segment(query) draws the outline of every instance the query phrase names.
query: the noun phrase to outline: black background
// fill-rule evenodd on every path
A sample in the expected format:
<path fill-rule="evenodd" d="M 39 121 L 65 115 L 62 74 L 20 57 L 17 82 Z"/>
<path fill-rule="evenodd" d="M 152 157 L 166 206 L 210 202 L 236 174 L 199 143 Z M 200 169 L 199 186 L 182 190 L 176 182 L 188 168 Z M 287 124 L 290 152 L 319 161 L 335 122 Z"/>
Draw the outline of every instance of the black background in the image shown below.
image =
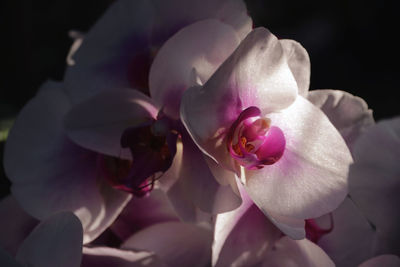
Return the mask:
<path fill-rule="evenodd" d="M 311 59 L 311 89 L 341 89 L 363 98 L 374 111 L 375 120 L 379 120 L 399 115 L 399 98 L 396 96 L 400 74 L 396 65 L 398 56 L 398 11 L 393 1 L 336 0 L 332 1 L 302 0 L 247 0 L 247 7 L 256 27 L 264 26 L 280 38 L 288 38 L 298 40 L 307 50 Z M 14 117 L 30 98 L 34 96 L 41 83 L 48 79 L 61 80 L 65 69 L 65 58 L 72 42 L 67 33 L 71 29 L 87 31 L 113 0 L 60 0 L 56 1 L 26 0 L 2 0 L 0 4 L 0 52 L 0 119 Z M 0 171 L 0 196 L 8 192 L 9 183 L 6 179 L 1 164 Z M 0 142 L 0 153 L 5 145 Z"/>

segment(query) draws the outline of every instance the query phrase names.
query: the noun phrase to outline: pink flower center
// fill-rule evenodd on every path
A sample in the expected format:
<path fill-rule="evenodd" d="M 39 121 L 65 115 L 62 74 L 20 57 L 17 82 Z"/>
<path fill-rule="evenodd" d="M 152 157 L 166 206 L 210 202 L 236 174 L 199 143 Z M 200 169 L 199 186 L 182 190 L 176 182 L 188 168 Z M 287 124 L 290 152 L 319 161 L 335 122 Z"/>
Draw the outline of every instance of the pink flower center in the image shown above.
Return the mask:
<path fill-rule="evenodd" d="M 241 165 L 250 170 L 263 168 L 266 165 L 271 165 L 277 162 L 282 156 L 284 152 L 286 144 L 285 137 L 281 129 L 275 126 L 271 126 L 271 119 L 261 117 L 261 111 L 256 107 L 252 106 L 242 111 L 236 121 L 232 124 L 227 137 L 227 148 L 233 158 Z"/>

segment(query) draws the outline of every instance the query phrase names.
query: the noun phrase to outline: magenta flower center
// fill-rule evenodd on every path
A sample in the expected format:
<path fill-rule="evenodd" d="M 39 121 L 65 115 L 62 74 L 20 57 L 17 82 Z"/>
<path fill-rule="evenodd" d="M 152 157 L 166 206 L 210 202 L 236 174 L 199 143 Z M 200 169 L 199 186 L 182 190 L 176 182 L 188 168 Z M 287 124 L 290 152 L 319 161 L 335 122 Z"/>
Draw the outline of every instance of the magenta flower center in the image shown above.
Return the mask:
<path fill-rule="evenodd" d="M 284 152 L 286 144 L 285 136 L 280 128 L 271 125 L 271 119 L 261 117 L 261 111 L 256 107 L 252 106 L 242 111 L 236 121 L 232 124 L 227 137 L 227 148 L 233 158 L 241 165 L 250 170 L 263 168 L 266 165 L 270 165 L 276 163 L 282 156 Z"/>

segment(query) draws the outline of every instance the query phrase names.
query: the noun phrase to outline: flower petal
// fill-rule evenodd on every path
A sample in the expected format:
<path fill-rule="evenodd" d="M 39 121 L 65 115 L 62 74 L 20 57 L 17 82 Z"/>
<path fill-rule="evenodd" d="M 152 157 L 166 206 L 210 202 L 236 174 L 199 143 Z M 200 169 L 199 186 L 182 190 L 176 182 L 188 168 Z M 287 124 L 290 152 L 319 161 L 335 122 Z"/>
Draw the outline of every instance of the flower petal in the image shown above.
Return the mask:
<path fill-rule="evenodd" d="M 104 154 L 120 158 L 131 159 L 129 149 L 122 149 L 121 144 L 121 138 L 125 129 L 156 118 L 158 111 L 150 98 L 138 91 L 127 89 L 114 89 L 116 90 L 102 92 L 72 107 L 65 117 L 65 128 L 69 138 L 82 147 Z"/>
<path fill-rule="evenodd" d="M 240 0 L 217 1 L 211 0 L 196 0 L 192 1 L 178 0 L 171 1 L 155 0 L 150 1 L 142 0 L 120 0 L 114 2 L 85 36 L 84 40 L 76 53 L 70 59 L 74 60 L 75 64 L 67 68 L 65 78 L 66 88 L 74 104 L 103 90 L 111 90 L 117 88 L 133 88 L 148 92 L 148 76 L 151 63 L 158 48 L 170 37 L 183 27 L 200 20 L 211 18 L 215 18 L 234 27 L 241 39 L 252 29 L 252 22 L 246 11 L 245 4 Z M 177 8 L 181 12 L 176 12 Z"/>
<path fill-rule="evenodd" d="M 274 267 L 283 266 L 303 267 L 328 266 L 334 267 L 335 265 L 329 257 L 325 254 L 323 250 L 316 245 L 310 241 L 306 239 L 300 240 L 293 240 L 288 237 L 283 237 L 276 243 L 275 248 L 266 255 L 264 260 L 262 266 Z"/>
<path fill-rule="evenodd" d="M 158 223 L 170 221 L 177 221 L 179 220 L 165 193 L 158 189 L 155 189 L 147 195 L 141 198 L 132 198 L 110 228 L 115 232 L 122 241 L 129 237 L 134 233 L 151 225 Z"/>
<path fill-rule="evenodd" d="M 343 139 L 335 128 L 321 111 L 299 95 L 295 102 L 288 108 L 276 113 L 267 114 L 271 121 L 271 125 L 278 127 L 283 131 L 286 141 L 286 147 L 282 158 L 274 164 L 265 166 L 262 170 L 244 170 L 246 190 L 254 202 L 266 213 L 271 212 L 279 216 L 301 219 L 314 218 L 332 211 L 343 201 L 347 193 L 347 177 L 349 166 L 352 162 L 350 153 Z"/>
<path fill-rule="evenodd" d="M 21 243 L 38 223 L 36 219 L 32 217 L 23 210 L 13 196 L 9 195 L 0 201 L 0 218 L 2 218 L 0 221 L 0 247 L 4 249 L 12 255 L 15 255 L 19 246 Z"/>
<path fill-rule="evenodd" d="M 344 91 L 336 90 L 313 90 L 308 92 L 307 99 L 322 110 L 325 113 L 332 123 L 339 131 L 345 140 L 347 144 L 351 149 L 356 140 L 366 129 L 374 124 L 374 118 L 373 120 L 372 110 L 368 109 L 367 103 L 362 98 L 354 96 Z"/>
<path fill-rule="evenodd" d="M 19 115 L 11 131 L 5 147 L 4 164 L 7 175 L 12 182 L 11 191 L 22 207 L 31 215 L 39 219 L 43 219 L 56 212 L 66 210 L 73 211 L 81 219 L 85 233 L 84 243 L 92 240 L 108 227 L 130 199 L 130 195 L 113 189 L 101 180 L 97 168 L 97 155 L 76 145 L 68 140 L 63 131 L 63 118 L 70 106 L 61 84 L 50 82 L 43 86 L 39 94 L 26 105 Z"/>
<path fill-rule="evenodd" d="M 154 252 L 164 262 L 169 266 L 203 266 L 208 263 L 211 257 L 212 232 L 208 230 L 192 224 L 188 224 L 177 222 L 168 222 L 151 226 L 129 238 L 122 246 L 123 249 L 137 249 L 150 251 Z"/>
<path fill-rule="evenodd" d="M 168 40 L 161 48 L 157 54 L 151 67 L 149 79 L 150 94 L 159 106 L 163 107 L 163 111 L 172 118 L 179 119 L 179 113 L 180 101 L 183 91 L 192 86 L 191 79 L 192 70 L 195 69 L 199 79 L 204 84 L 219 66 L 234 50 L 238 45 L 240 40 L 232 27 L 212 18 L 194 23 L 182 29 Z"/>
<path fill-rule="evenodd" d="M 335 210 L 332 212 L 333 220 L 333 230 L 329 233 L 321 237 L 317 244 L 332 258 L 332 260 L 339 266 L 347 267 L 356 266 L 365 260 L 373 256 L 373 248 L 376 241 L 375 238 L 376 235 L 371 226 L 349 197 L 346 197 L 345 201 Z M 329 229 L 330 223 L 326 224 L 326 221 L 330 221 L 329 215 L 323 215 L 325 216 L 315 219 L 316 223 L 325 229 Z"/>
<path fill-rule="evenodd" d="M 400 266 L 400 260 L 399 256 L 395 255 L 382 255 L 378 256 L 368 260 L 360 265 L 358 266 L 361 267 L 377 267 L 381 266 L 390 267 L 396 267 Z"/>
<path fill-rule="evenodd" d="M 299 43 L 293 40 L 287 39 L 281 39 L 280 42 L 283 48 L 287 58 L 290 69 L 296 81 L 298 88 L 298 93 L 304 97 L 306 97 L 309 89 L 311 72 L 310 59 L 308 54 L 305 48 Z"/>
<path fill-rule="evenodd" d="M 81 262 L 82 252 L 82 226 L 78 218 L 70 212 L 63 212 L 56 214 L 39 224 L 23 242 L 18 251 L 16 257 L 17 261 L 24 265 L 31 266 L 51 267 L 55 266 L 66 267 L 79 267 Z"/>
<path fill-rule="evenodd" d="M 109 247 L 83 247 L 82 267 L 107 267 L 111 266 L 126 267 L 165 267 L 166 265 L 162 263 L 154 253 L 143 251 L 137 252 L 125 250 L 118 249 Z"/>
<path fill-rule="evenodd" d="M 373 126 L 368 129 L 365 134 L 358 139 L 354 147 L 354 164 L 350 167 L 349 182 L 350 195 L 357 206 L 370 222 L 376 227 L 379 238 L 386 241 L 377 243 L 377 252 L 384 253 L 398 253 L 398 249 L 400 245 L 400 233 L 397 228 L 400 223 L 400 213 L 398 207 L 400 200 L 399 189 L 400 191 L 400 170 L 399 165 L 400 153 L 400 117 L 394 119 L 382 121 Z"/>
<path fill-rule="evenodd" d="M 262 28 L 254 30 L 246 37 L 235 51 L 219 68 L 203 87 L 196 86 L 186 90 L 183 96 L 181 106 L 181 118 L 189 132 L 197 144 L 211 157 L 219 163 L 223 162 L 226 155 L 226 148 L 220 136 L 227 132 L 232 124 L 243 110 L 251 106 L 258 106 L 263 113 L 279 110 L 288 106 L 294 101 L 297 95 L 297 84 L 289 68 L 284 51 L 278 39 L 267 30 Z"/>
<path fill-rule="evenodd" d="M 212 248 L 212 266 L 252 266 L 260 261 L 268 250 L 271 249 L 275 241 L 281 236 L 281 232 L 275 227 L 271 223 L 251 200 L 243 194 L 242 196 L 243 201 L 240 207 L 232 211 L 217 215 L 214 233 L 214 242 Z"/>
<path fill-rule="evenodd" d="M 74 53 L 73 58 L 75 64 L 67 68 L 65 79 L 67 93 L 74 104 L 103 90 L 132 87 L 137 88 L 146 87 L 151 58 L 150 51 L 150 34 L 154 16 L 150 1 L 140 0 L 135 1 L 125 0 L 115 1 L 85 36 L 83 41 L 78 50 Z"/>

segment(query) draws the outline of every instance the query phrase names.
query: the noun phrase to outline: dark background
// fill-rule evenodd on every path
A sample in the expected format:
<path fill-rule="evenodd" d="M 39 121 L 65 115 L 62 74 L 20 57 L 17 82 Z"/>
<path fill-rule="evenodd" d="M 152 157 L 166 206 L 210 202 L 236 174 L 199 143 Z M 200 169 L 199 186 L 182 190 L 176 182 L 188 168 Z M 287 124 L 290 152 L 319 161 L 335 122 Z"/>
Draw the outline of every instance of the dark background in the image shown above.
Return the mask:
<path fill-rule="evenodd" d="M 309 0 L 247 0 L 247 6 L 255 26 L 264 26 L 280 38 L 288 38 L 298 40 L 307 50 L 311 59 L 311 89 L 341 89 L 363 98 L 374 111 L 375 120 L 393 117 L 400 114 L 398 99 L 395 95 L 400 74 L 397 69 L 398 45 L 396 39 L 399 32 L 397 25 L 398 11 L 393 1 L 335 0 L 331 1 Z M 0 30 L 1 38 L 0 47 L 1 51 L 0 64 L 0 120 L 14 117 L 30 98 L 34 96 L 41 83 L 48 79 L 61 80 L 65 69 L 65 58 L 72 42 L 68 36 L 69 29 L 87 31 L 113 0 L 60 0 L 56 1 L 28 0 L 2 0 L 0 4 Z M 0 196 L 8 192 L 9 184 L 5 177 L 2 164 L 0 164 Z M 0 143 L 0 161 L 2 156 L 4 143 Z"/>

